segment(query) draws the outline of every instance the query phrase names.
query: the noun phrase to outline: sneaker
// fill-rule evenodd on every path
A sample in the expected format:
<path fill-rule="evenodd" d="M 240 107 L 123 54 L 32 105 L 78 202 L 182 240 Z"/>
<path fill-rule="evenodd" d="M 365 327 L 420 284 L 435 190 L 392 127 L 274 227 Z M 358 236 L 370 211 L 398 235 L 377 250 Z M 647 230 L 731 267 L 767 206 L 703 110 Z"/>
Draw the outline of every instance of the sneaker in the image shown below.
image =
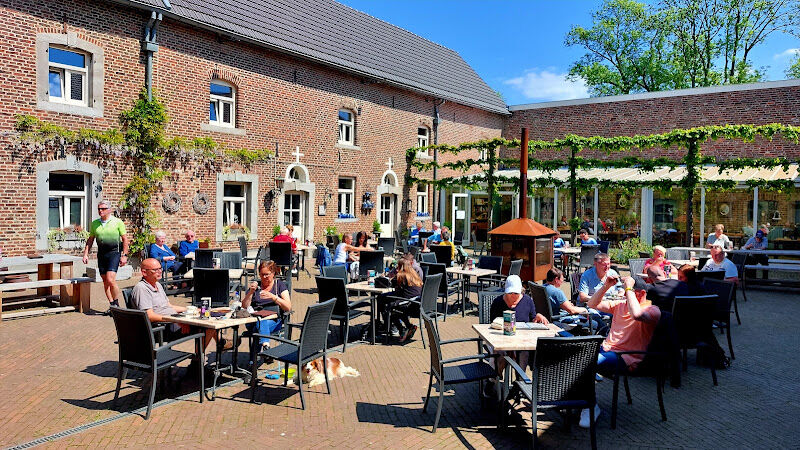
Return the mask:
<path fill-rule="evenodd" d="M 590 413 L 589 409 L 582 409 L 580 417 L 579 426 L 586 429 L 590 428 Z M 595 405 L 595 411 L 594 409 L 595 417 L 595 424 L 602 413 L 602 411 L 599 405 Z"/>
<path fill-rule="evenodd" d="M 400 333 L 399 329 L 395 326 L 393 325 L 390 330 L 391 336 L 394 337 L 400 337 Z"/>
<path fill-rule="evenodd" d="M 110 316 L 111 314 L 111 307 L 119 307 L 119 305 L 118 300 L 113 300 L 115 301 L 109 302 L 109 309 L 104 312 L 103 315 L 106 316 Z"/>
<path fill-rule="evenodd" d="M 400 340 L 400 342 L 405 342 L 411 339 L 414 335 L 417 330 L 418 327 L 415 325 L 413 325 L 407 329 Z"/>

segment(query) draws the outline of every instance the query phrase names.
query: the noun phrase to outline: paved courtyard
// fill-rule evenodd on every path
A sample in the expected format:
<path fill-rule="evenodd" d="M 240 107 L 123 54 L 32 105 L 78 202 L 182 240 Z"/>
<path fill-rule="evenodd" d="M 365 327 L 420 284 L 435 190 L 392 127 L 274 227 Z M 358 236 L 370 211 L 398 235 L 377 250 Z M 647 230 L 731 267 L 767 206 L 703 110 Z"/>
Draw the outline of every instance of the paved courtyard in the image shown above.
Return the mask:
<path fill-rule="evenodd" d="M 199 404 L 192 379 L 180 380 L 186 369 L 174 372 L 175 385 L 164 384 L 149 422 L 138 409 L 146 405 L 145 383 L 138 377 L 125 381 L 118 406 L 112 406 L 117 360 L 116 334 L 110 317 L 72 313 L 1 322 L 0 333 L 0 448 L 35 442 L 51 448 L 168 446 L 201 447 L 231 446 L 235 448 L 292 445 L 300 447 L 453 448 L 528 447 L 530 414 L 524 411 L 515 421 L 523 426 L 497 431 L 497 411 L 488 403 L 482 409 L 475 385 L 460 386 L 446 393 L 439 431 L 430 433 L 435 410 L 421 414 L 428 377 L 429 354 L 417 336 L 405 345 L 354 344 L 337 357 L 361 372 L 361 377 L 333 380 L 331 396 L 324 393 L 324 386 L 312 388 L 306 397 L 307 409 L 302 412 L 296 386 L 285 388 L 277 381 L 264 380 L 257 393 L 258 404 L 250 404 L 250 388 L 233 378 L 223 378 L 216 401 Z M 799 359 L 792 356 L 800 341 L 790 313 L 797 307 L 797 291 L 751 290 L 750 301 L 739 305 L 743 324 L 732 326 L 736 358 L 730 369 L 719 371 L 719 386 L 713 387 L 709 370 L 695 365 L 692 357 L 681 388 L 667 387 L 665 397 L 668 421 L 660 422 L 653 380 L 631 379 L 633 405 L 626 404 L 622 393 L 616 431 L 609 428 L 612 383 L 608 380 L 597 385 L 598 399 L 605 412 L 598 421 L 599 447 L 797 448 L 800 430 L 796 423 L 800 406 Z M 588 448 L 589 432 L 574 426 L 567 431 L 557 412 L 539 416 L 539 437 L 547 447 Z M 440 325 L 443 339 L 474 336 L 470 326 L 478 320 L 473 312 L 465 317 L 453 316 Z M 318 300 L 312 293 L 313 279 L 302 273 L 292 298 L 297 322 L 302 319 L 307 305 Z M 446 357 L 475 352 L 474 342 L 447 349 Z M 99 284 L 92 289 L 92 308 L 106 309 Z M 361 327 L 355 326 L 350 338 L 357 339 Z M 338 345 L 338 333 L 332 334 L 331 343 Z M 719 342 L 727 349 L 724 335 L 718 335 Z"/>

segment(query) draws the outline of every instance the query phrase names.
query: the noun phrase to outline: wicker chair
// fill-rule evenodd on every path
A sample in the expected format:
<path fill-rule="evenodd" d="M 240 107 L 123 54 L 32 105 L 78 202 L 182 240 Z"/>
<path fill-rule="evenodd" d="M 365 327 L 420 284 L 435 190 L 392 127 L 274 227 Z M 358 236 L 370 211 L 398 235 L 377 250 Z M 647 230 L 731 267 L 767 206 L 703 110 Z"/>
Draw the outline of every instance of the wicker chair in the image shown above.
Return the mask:
<path fill-rule="evenodd" d="M 713 335 L 712 326 L 719 298 L 715 294 L 700 296 L 675 296 L 672 313 L 674 318 L 680 347 L 682 351 L 683 370 L 687 370 L 687 350 L 704 348 L 712 356 L 718 356 L 715 352 L 716 343 L 710 341 L 715 339 Z M 710 362 L 710 368 L 713 384 L 718 386 L 716 371 L 717 360 Z"/>
<path fill-rule="evenodd" d="M 725 332 L 727 335 L 728 348 L 732 359 L 735 359 L 734 352 L 732 348 L 731 325 L 732 304 L 735 304 L 736 292 L 736 287 L 735 283 L 724 280 L 719 280 L 709 279 L 704 282 L 703 286 L 707 294 L 716 294 L 718 298 L 717 308 L 714 316 L 714 320 L 719 327 L 721 332 Z M 738 318 L 738 310 L 737 312 L 737 320 Z"/>
<path fill-rule="evenodd" d="M 596 450 L 596 420 L 594 416 L 595 396 L 595 376 L 599 349 L 604 337 L 599 336 L 569 337 L 538 338 L 532 367 L 533 373 L 533 381 L 513 358 L 506 357 L 505 390 L 508 394 L 505 399 L 512 399 L 520 395 L 531 401 L 532 415 L 532 438 L 533 448 L 537 447 L 537 412 L 541 409 L 590 409 L 590 431 L 592 448 Z M 517 380 L 509 387 L 512 369 L 516 372 Z"/>

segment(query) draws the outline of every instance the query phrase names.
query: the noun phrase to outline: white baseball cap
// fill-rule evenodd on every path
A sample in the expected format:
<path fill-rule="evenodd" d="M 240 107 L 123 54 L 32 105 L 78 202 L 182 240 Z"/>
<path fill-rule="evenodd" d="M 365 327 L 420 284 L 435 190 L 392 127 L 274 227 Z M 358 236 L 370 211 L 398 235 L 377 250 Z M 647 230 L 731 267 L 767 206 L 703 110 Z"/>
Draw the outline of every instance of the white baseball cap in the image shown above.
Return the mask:
<path fill-rule="evenodd" d="M 518 275 L 511 275 L 506 278 L 505 285 L 505 293 L 514 293 L 518 294 L 522 293 L 522 281 Z"/>

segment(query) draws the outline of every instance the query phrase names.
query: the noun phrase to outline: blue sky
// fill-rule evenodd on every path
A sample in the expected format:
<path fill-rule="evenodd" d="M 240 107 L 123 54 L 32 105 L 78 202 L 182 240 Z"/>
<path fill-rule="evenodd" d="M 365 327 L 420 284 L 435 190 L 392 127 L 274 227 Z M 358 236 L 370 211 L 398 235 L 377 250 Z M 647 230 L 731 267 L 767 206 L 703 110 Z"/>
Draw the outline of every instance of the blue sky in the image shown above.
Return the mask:
<path fill-rule="evenodd" d="M 589 97 L 584 85 L 566 81 L 564 77 L 571 63 L 582 56 L 581 48 L 564 46 L 564 37 L 572 25 L 590 26 L 592 13 L 603 1 L 596 0 L 337 0 L 347 5 L 457 51 L 493 89 L 501 93 L 507 104 L 512 105 L 545 101 Z M 800 47 L 800 40 L 790 36 L 776 34 L 754 51 L 752 59 L 756 67 L 766 67 L 768 80 L 785 79 L 784 72 L 791 58 L 791 50 Z"/>

